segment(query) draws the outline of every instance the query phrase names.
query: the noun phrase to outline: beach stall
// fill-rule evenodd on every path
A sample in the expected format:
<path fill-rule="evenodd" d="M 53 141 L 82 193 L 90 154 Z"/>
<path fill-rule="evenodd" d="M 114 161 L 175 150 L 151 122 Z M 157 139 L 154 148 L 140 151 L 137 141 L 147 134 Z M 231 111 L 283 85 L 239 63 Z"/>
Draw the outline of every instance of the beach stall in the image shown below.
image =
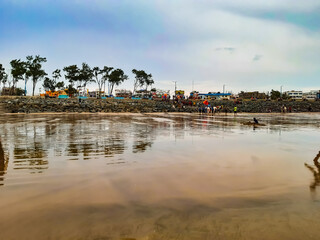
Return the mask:
<path fill-rule="evenodd" d="M 130 98 L 132 97 L 132 92 L 130 90 L 122 89 L 116 89 L 115 92 L 115 99 L 119 99 Z"/>

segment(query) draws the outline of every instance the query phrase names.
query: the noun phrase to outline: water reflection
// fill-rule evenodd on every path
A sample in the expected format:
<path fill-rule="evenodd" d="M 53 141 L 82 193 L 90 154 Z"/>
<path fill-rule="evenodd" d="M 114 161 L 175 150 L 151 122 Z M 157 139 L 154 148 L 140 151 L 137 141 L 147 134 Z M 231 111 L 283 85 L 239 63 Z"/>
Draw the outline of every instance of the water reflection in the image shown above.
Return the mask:
<path fill-rule="evenodd" d="M 48 145 L 49 144 L 45 141 L 44 126 L 40 125 L 33 124 L 31 125 L 26 124 L 19 126 L 14 127 L 14 136 L 13 134 L 14 143 L 13 154 L 14 158 L 13 162 L 15 170 L 27 170 L 31 173 L 41 173 L 48 168 L 49 163 L 47 159 L 47 149 L 51 147 L 49 146 L 44 147 L 44 144 Z"/>
<path fill-rule="evenodd" d="M 65 160 L 83 160 L 104 159 L 107 164 L 112 164 L 116 156 L 127 154 L 135 154 L 149 152 L 160 138 L 171 139 L 178 141 L 199 136 L 224 137 L 229 134 L 233 134 L 237 131 L 243 132 L 247 131 L 264 132 L 268 134 L 279 134 L 283 132 L 292 131 L 299 127 L 319 128 L 319 115 L 311 116 L 277 115 L 273 116 L 269 115 L 256 116 L 263 125 L 258 127 L 244 124 L 252 121 L 252 115 L 239 115 L 235 117 L 231 115 L 185 115 L 181 114 L 137 115 L 117 115 L 63 114 L 61 115 L 14 115 L 0 116 L 0 135 L 5 141 L 11 156 L 14 170 L 24 170 L 30 173 L 41 173 L 49 168 L 50 161 L 55 161 L 56 157 Z M 317 177 L 312 189 L 319 184 L 319 164 L 313 167 L 306 165 Z M 2 148 L 1 169 L 1 176 L 9 159 L 4 156 Z"/>
<path fill-rule="evenodd" d="M 3 239 L 24 239 L 23 233 L 28 232 L 30 239 L 252 239 L 259 239 L 262 231 L 265 239 L 277 239 L 278 235 L 285 239 L 318 239 L 318 202 L 312 201 L 305 192 L 309 182 L 310 173 L 301 164 L 301 154 L 308 149 L 318 147 L 319 134 L 318 117 L 262 116 L 258 120 L 266 125 L 255 128 L 250 125 L 241 124 L 253 120 L 251 115 L 226 116 L 186 115 L 163 114 L 155 115 L 66 115 L 20 115 L 0 117 L 0 185 L 7 185 L 0 190 L 0 231 Z M 319 152 L 311 165 L 305 164 L 315 177 L 309 188 L 314 191 L 320 183 Z"/>
<path fill-rule="evenodd" d="M 0 186 L 5 185 L 3 184 L 4 178 L 4 176 L 7 170 L 8 166 L 8 159 L 6 155 L 5 157 L 5 153 L 2 145 L 1 138 L 0 140 Z"/>
<path fill-rule="evenodd" d="M 125 149 L 126 149 L 125 142 L 125 140 L 121 138 L 121 136 L 112 136 L 108 138 L 103 142 L 104 153 L 103 151 L 105 157 L 111 157 L 117 154 L 123 154 Z"/>
<path fill-rule="evenodd" d="M 308 165 L 310 164 L 305 163 L 305 165 L 312 173 L 314 177 L 314 179 L 312 183 L 310 185 L 310 190 L 313 192 L 315 192 L 317 186 L 320 186 L 320 165 L 318 159 L 319 161 L 320 155 L 320 150 L 319 152 L 313 160 L 314 166 Z"/>
<path fill-rule="evenodd" d="M 15 160 L 13 161 L 14 165 L 14 169 L 19 170 L 26 169 L 30 170 L 31 173 L 42 173 L 43 171 L 44 170 L 48 168 L 48 163 L 49 163 L 47 159 L 45 159 L 46 155 L 46 154 L 41 143 L 42 142 L 34 142 L 29 145 L 24 147 L 20 145 L 14 147 L 14 152 Z"/>
<path fill-rule="evenodd" d="M 165 122 L 157 122 L 152 120 L 151 119 L 150 124 L 135 124 L 134 126 L 133 141 L 132 152 L 135 153 L 141 153 L 146 151 L 147 149 L 152 147 L 153 141 L 154 141 L 156 137 L 156 133 L 158 128 L 164 129 L 170 126 L 169 125 L 169 124 Z"/>

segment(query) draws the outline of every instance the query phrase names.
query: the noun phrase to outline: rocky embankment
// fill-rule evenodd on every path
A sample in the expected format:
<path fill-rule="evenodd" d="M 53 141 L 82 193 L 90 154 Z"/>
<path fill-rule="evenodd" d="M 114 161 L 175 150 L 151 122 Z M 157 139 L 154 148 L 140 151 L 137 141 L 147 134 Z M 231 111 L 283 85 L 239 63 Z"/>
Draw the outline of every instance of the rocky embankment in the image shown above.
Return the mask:
<path fill-rule="evenodd" d="M 232 101 L 228 101 L 215 101 L 214 100 L 213 105 L 217 106 L 222 105 L 232 111 L 235 105 L 237 108 L 238 112 L 257 113 L 280 112 L 281 112 L 283 107 L 285 106 L 287 110 L 291 109 L 291 112 L 320 112 L 320 101 L 267 101 L 263 100 L 251 101 L 244 101 L 240 104 L 236 104 Z"/>
<path fill-rule="evenodd" d="M 101 112 L 172 112 L 193 112 L 197 108 L 188 106 L 180 107 L 170 102 L 147 100 L 137 100 L 125 99 L 121 100 L 111 99 L 86 99 L 79 102 L 78 98 L 62 99 L 21 97 L 19 98 L 0 98 L 0 106 L 2 106 L 2 111 L 9 113 L 30 113 L 53 112 L 88 112 L 92 113 Z"/>
<path fill-rule="evenodd" d="M 93 113 L 98 112 L 140 112 L 144 113 L 149 112 L 198 112 L 203 105 L 201 100 L 195 102 L 174 103 L 170 101 L 142 100 L 136 100 L 126 99 L 122 100 L 112 99 L 86 99 L 79 102 L 78 98 L 62 99 L 56 99 L 33 97 L 0 97 L 0 113 L 30 113 L 53 112 L 89 112 Z M 227 108 L 228 112 L 232 112 L 234 106 L 237 106 L 239 112 L 259 113 L 274 112 L 281 112 L 281 108 L 285 105 L 288 110 L 290 109 L 294 112 L 320 112 L 320 101 L 308 102 L 310 101 L 245 101 L 240 104 L 236 104 L 232 100 L 228 101 L 212 101 L 209 103 L 213 106 L 219 106 L 223 105 L 224 108 Z"/>

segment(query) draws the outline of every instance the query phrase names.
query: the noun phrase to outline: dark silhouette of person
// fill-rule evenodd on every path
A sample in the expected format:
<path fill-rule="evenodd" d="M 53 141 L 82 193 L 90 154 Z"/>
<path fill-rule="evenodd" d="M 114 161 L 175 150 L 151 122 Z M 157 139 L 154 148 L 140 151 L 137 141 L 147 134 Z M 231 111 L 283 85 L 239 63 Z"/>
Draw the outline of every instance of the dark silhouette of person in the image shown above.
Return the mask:
<path fill-rule="evenodd" d="M 314 176 L 314 180 L 310 185 L 310 189 L 313 193 L 318 185 L 319 187 L 320 185 L 320 164 L 318 160 L 319 160 L 320 156 L 320 150 L 319 152 L 316 156 L 313 161 L 314 162 L 314 166 L 308 165 L 310 164 L 305 163 L 305 166 L 312 172 Z"/>

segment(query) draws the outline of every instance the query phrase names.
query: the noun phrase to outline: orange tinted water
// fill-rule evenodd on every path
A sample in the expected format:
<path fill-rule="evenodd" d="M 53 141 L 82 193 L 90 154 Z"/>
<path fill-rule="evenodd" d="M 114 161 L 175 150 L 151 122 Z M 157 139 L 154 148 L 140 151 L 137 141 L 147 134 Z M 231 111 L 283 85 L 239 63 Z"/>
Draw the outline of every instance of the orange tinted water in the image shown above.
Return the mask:
<path fill-rule="evenodd" d="M 161 114 L 157 115 L 100 115 L 70 114 L 66 115 L 5 115 L 0 117 L 0 239 L 282 239 L 319 239 L 320 202 L 317 193 L 320 182 L 320 169 L 315 160 L 320 150 L 320 114 L 281 115 L 254 115 L 264 126 L 257 127 L 250 125 L 253 115 L 225 116 L 212 116 Z"/>

